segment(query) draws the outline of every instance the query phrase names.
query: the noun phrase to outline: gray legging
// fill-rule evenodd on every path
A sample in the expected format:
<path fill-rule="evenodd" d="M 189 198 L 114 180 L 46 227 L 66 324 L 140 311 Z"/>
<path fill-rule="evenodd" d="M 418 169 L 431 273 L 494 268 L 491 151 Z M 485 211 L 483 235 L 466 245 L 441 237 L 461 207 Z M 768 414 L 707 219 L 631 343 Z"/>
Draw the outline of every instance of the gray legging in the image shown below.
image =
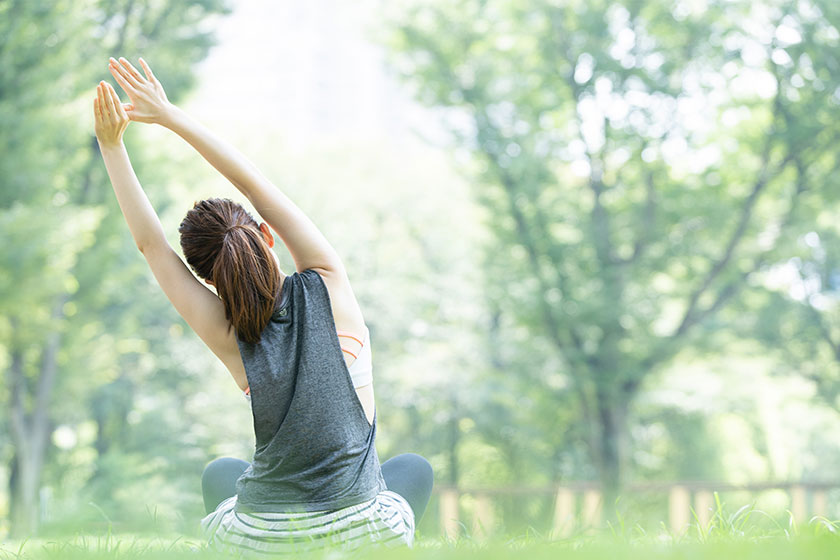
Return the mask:
<path fill-rule="evenodd" d="M 429 501 L 433 484 L 433 470 L 428 461 L 418 454 L 406 453 L 391 458 L 381 465 L 387 489 L 399 494 L 407 500 L 415 515 L 415 524 L 419 523 Z M 228 457 L 216 459 L 207 465 L 202 476 L 202 490 L 206 512 L 211 513 L 224 500 L 236 494 L 235 484 L 237 480 L 249 465 L 246 461 Z"/>

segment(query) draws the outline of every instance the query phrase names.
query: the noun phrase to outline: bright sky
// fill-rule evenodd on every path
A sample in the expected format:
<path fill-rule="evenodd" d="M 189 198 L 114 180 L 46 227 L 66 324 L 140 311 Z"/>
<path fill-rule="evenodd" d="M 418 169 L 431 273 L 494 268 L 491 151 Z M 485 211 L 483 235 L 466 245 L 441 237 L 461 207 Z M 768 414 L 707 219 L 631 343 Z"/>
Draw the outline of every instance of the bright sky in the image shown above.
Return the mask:
<path fill-rule="evenodd" d="M 199 68 L 199 85 L 187 104 L 200 118 L 225 127 L 235 124 L 238 129 L 267 125 L 279 127 L 304 143 L 324 136 L 353 134 L 377 137 L 404 137 L 415 124 L 430 121 L 421 116 L 422 112 L 386 73 L 383 50 L 370 39 L 370 29 L 377 24 L 380 0 L 308 0 L 302 3 L 283 0 L 240 0 L 233 4 L 233 13 L 220 21 L 217 27 L 218 44 Z"/>

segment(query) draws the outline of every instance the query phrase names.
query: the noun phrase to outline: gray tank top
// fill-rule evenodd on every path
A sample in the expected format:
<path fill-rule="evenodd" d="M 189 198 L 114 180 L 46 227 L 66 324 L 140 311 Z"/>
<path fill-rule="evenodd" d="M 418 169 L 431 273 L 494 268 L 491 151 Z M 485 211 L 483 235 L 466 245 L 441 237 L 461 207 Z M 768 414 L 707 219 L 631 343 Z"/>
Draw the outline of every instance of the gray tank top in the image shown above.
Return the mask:
<path fill-rule="evenodd" d="M 237 511 L 258 513 L 302 511 L 329 511 L 365 502 L 386 489 L 375 447 L 376 419 L 369 423 L 353 386 L 337 336 L 327 288 L 319 274 L 311 270 L 286 276 L 272 317 L 256 345 L 237 340 L 249 383 L 256 442 L 256 449 L 252 464 L 237 481 Z"/>

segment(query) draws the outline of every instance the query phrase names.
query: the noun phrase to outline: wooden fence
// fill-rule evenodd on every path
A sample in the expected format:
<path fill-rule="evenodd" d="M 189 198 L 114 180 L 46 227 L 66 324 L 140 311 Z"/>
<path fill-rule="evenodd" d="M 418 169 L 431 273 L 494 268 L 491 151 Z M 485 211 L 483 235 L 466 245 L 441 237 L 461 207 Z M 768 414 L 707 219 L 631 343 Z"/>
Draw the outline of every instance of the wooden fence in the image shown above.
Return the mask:
<path fill-rule="evenodd" d="M 574 484 L 565 486 L 539 487 L 462 488 L 442 486 L 435 489 L 438 500 L 440 527 L 442 535 L 453 538 L 458 535 L 463 522 L 460 513 L 460 497 L 467 495 L 474 499 L 473 515 L 469 522 L 473 535 L 478 537 L 491 535 L 497 525 L 492 500 L 501 496 L 519 496 L 550 495 L 554 497 L 553 517 L 550 534 L 555 538 L 566 537 L 577 531 L 600 526 L 602 522 L 603 503 L 601 490 L 596 485 Z M 783 483 L 762 483 L 741 485 L 705 482 L 674 482 L 670 483 L 645 483 L 626 486 L 622 495 L 641 493 L 656 493 L 667 495 L 669 528 L 676 534 L 684 533 L 692 523 L 698 523 L 703 527 L 708 527 L 716 508 L 714 492 L 745 492 L 754 493 L 776 490 L 785 491 L 788 495 L 789 511 L 797 523 L 807 522 L 815 516 L 826 516 L 828 512 L 827 491 L 840 488 L 840 483 L 815 483 L 805 482 Z"/>

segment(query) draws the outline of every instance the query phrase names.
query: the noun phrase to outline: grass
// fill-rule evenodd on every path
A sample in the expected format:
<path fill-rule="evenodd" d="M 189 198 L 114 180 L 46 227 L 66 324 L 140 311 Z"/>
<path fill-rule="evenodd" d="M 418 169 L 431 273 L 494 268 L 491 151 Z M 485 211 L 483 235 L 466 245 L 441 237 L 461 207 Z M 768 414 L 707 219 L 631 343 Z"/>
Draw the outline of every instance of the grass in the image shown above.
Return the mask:
<path fill-rule="evenodd" d="M 330 560 L 455 560 L 478 559 L 554 560 L 559 558 L 571 560 L 763 560 L 840 558 L 840 522 L 814 516 L 808 523 L 797 524 L 790 513 L 781 521 L 751 505 L 729 513 L 716 497 L 716 508 L 709 522 L 702 526 L 696 517 L 686 531 L 675 533 L 663 525 L 654 533 L 637 525 L 628 525 L 620 518 L 608 525 L 606 529 L 581 531 L 566 538 L 554 539 L 531 529 L 522 535 L 484 539 L 467 534 L 455 540 L 419 537 L 413 549 L 401 548 L 392 549 L 370 548 L 350 552 L 332 549 L 295 557 Z M 200 540 L 181 536 L 114 534 L 109 529 L 104 535 L 78 534 L 71 537 L 34 539 L 13 543 L 0 543 L 0 560 L 88 560 L 109 559 L 124 560 L 229 559 L 233 557 L 208 550 Z"/>
<path fill-rule="evenodd" d="M 840 554 L 840 542 L 835 538 L 823 537 L 770 538 L 758 541 L 736 540 L 701 543 L 696 541 L 658 542 L 655 538 L 645 542 L 626 543 L 608 539 L 583 542 L 515 541 L 502 541 L 485 543 L 428 541 L 419 543 L 412 549 L 370 549 L 351 553 L 329 550 L 301 557 L 328 560 L 348 559 L 383 560 L 456 560 L 475 559 L 490 560 L 516 558 L 524 560 L 544 560 L 561 558 L 572 560 L 695 560 L 729 559 L 748 560 L 770 560 L 838 558 Z M 230 560 L 230 556 L 204 550 L 199 544 L 176 540 L 125 536 L 108 540 L 80 537 L 62 541 L 33 541 L 16 550 L 0 545 L 0 557 L 4 560 L 45 559 L 78 560 L 119 559 L 123 560 L 144 559 L 177 560 L 185 559 Z"/>
<path fill-rule="evenodd" d="M 299 557 L 329 560 L 347 559 L 384 560 L 455 560 L 476 559 L 489 560 L 515 558 L 526 560 L 544 560 L 560 558 L 572 560 L 628 560 L 632 559 L 657 560 L 718 560 L 723 559 L 754 560 L 840 558 L 840 539 L 832 535 L 786 537 L 770 536 L 753 539 L 731 539 L 704 543 L 693 539 L 648 538 L 627 542 L 606 537 L 581 540 L 574 539 L 557 542 L 530 538 L 492 541 L 480 543 L 468 540 L 450 542 L 429 539 L 418 542 L 413 549 L 368 549 L 352 552 L 328 550 Z M 115 537 L 75 537 L 70 539 L 29 541 L 15 548 L 0 544 L 0 560 L 39 560 L 43 559 L 80 560 L 117 559 L 122 560 L 145 559 L 174 560 L 178 559 L 229 560 L 231 556 L 208 551 L 199 543 L 177 538 L 126 536 Z"/>

